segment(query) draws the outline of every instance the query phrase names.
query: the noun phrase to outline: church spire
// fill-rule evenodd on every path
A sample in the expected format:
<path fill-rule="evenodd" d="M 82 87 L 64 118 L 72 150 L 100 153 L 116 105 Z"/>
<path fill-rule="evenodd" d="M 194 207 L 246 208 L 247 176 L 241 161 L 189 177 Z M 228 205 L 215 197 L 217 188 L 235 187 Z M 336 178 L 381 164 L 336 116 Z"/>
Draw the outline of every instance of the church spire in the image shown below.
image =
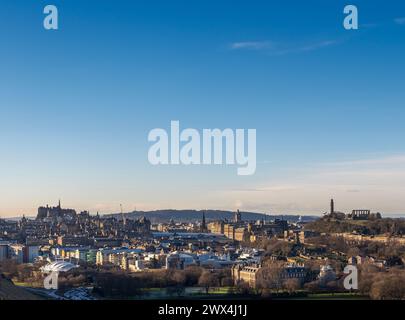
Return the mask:
<path fill-rule="evenodd" d="M 123 226 L 125 227 L 126 223 L 126 217 L 124 213 L 123 212 L 122 204 L 120 204 L 120 208 L 122 221 Z"/>
<path fill-rule="evenodd" d="M 201 231 L 206 231 L 206 224 L 205 211 L 203 211 L 202 220 L 201 227 Z"/>

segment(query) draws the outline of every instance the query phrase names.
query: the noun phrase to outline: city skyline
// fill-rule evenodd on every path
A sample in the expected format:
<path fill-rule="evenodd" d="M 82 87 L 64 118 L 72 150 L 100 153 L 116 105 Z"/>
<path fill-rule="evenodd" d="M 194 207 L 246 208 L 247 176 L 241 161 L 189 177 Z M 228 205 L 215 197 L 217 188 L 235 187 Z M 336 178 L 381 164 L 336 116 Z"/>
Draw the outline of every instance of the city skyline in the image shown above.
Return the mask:
<path fill-rule="evenodd" d="M 344 1 L 320 1 L 273 3 L 257 1 L 254 5 L 236 1 L 186 3 L 182 1 L 161 2 L 157 5 L 127 1 L 106 1 L 95 5 L 90 1 L 53 1 L 59 11 L 59 31 L 46 31 L 42 26 L 44 1 L 6 1 L 0 14 L 0 34 L 7 45 L 0 53 L 2 63 L 0 105 L 0 217 L 34 215 L 38 206 L 60 199 L 69 207 L 103 213 L 119 212 L 122 203 L 126 211 L 164 209 L 235 209 L 273 214 L 321 214 L 328 207 L 325 199 L 336 198 L 339 210 L 348 211 L 358 208 L 368 208 L 386 215 L 405 213 L 405 184 L 404 109 L 405 93 L 402 89 L 404 68 L 405 5 L 394 1 L 358 1 L 360 28 L 353 32 L 342 27 Z M 257 170 L 252 177 L 235 176 L 235 168 L 226 166 L 151 166 L 148 160 L 148 132 L 155 128 L 169 129 L 171 120 L 179 120 L 183 128 L 247 128 L 257 129 Z"/>
<path fill-rule="evenodd" d="M 316 212 L 308 214 L 301 214 L 297 212 L 291 212 L 287 213 L 283 212 L 248 211 L 250 210 L 243 211 L 238 208 L 237 209 L 217 208 L 202 208 L 158 208 L 147 210 L 137 209 L 136 205 L 133 210 L 124 210 L 123 204 L 119 204 L 117 210 L 112 210 L 108 212 L 100 212 L 99 210 L 93 211 L 88 208 L 76 208 L 72 206 L 62 206 L 60 198 L 57 203 L 47 203 L 38 206 L 34 211 L 15 216 L 0 216 L 0 219 L 20 219 L 23 217 L 31 219 L 35 218 L 40 210 L 63 208 L 64 209 L 87 213 L 93 216 L 104 216 L 137 213 L 144 213 L 147 218 L 149 213 L 153 215 L 156 212 L 177 212 L 181 215 L 181 212 L 195 212 L 193 213 L 201 212 L 204 221 L 206 212 L 225 212 L 229 213 L 242 212 L 267 216 L 271 217 L 280 216 L 288 216 L 292 217 L 297 216 L 321 217 L 328 213 L 333 212 L 335 207 L 332 207 L 335 199 L 331 198 L 329 203 L 329 207 L 325 206 L 321 212 Z M 374 211 L 384 215 L 385 218 L 404 218 L 405 214 L 401 213 L 387 214 L 364 207 L 343 208 L 339 206 L 337 212 L 348 214 L 355 211 Z M 196 216 L 197 221 L 202 217 Z"/>

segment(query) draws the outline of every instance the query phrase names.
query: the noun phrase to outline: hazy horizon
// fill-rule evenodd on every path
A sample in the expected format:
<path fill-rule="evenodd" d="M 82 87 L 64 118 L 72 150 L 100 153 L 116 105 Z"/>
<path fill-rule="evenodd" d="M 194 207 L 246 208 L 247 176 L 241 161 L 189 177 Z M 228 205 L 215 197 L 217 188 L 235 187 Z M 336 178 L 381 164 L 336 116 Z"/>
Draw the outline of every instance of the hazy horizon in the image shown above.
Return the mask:
<path fill-rule="evenodd" d="M 167 211 L 171 210 L 178 211 L 185 211 L 189 210 L 202 211 L 206 210 L 209 211 L 227 211 L 232 212 L 236 211 L 232 209 L 220 208 L 222 209 L 214 208 L 207 208 L 203 209 L 199 208 L 160 208 L 162 209 L 140 210 L 124 211 L 123 210 L 124 214 L 136 212 L 145 212 L 147 213 L 157 211 Z M 320 213 L 313 213 L 283 212 L 265 212 L 246 210 L 241 210 L 241 212 L 255 213 L 273 216 L 291 215 L 312 216 L 322 217 L 324 213 L 328 211 L 326 208 L 325 211 Z M 72 207 L 66 206 L 65 208 L 62 204 L 61 208 L 75 209 L 79 213 L 82 211 L 89 211 L 91 215 L 96 215 L 97 212 L 101 215 L 119 214 L 120 212 L 118 208 L 117 211 L 106 212 L 102 212 L 88 210 L 83 208 L 79 209 Z M 0 215 L 0 219 L 18 219 L 24 216 L 28 218 L 35 218 L 37 213 L 35 208 L 35 212 L 27 213 L 29 214 L 24 213 L 20 215 L 10 216 L 5 215 L 5 216 Z M 405 213 L 395 213 L 387 214 L 383 212 L 380 212 L 384 218 L 405 218 Z M 352 211 L 350 210 L 346 211 L 341 212 L 349 213 Z M 360 209 L 365 209 L 364 207 Z M 51 207 L 54 205 L 50 205 Z"/>

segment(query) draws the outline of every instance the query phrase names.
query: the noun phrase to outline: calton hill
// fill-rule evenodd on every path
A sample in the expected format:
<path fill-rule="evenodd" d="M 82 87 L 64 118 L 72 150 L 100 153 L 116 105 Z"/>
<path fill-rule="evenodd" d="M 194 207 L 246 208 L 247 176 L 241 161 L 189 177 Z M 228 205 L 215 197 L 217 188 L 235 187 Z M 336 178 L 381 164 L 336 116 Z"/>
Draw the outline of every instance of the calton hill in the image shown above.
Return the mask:
<path fill-rule="evenodd" d="M 347 264 L 356 265 L 359 271 L 358 293 L 374 299 L 405 299 L 405 272 L 404 268 L 405 258 L 405 220 L 401 218 L 385 218 L 379 213 L 372 214 L 369 210 L 354 210 L 349 214 L 334 211 L 332 200 L 332 209 L 318 220 L 307 223 L 304 229 L 313 236 L 306 239 L 306 251 L 312 250 L 322 252 L 324 257 L 328 257 L 329 263 L 338 269 Z"/>
<path fill-rule="evenodd" d="M 367 236 L 381 236 L 381 235 L 393 237 L 400 237 L 405 236 L 405 219 L 385 218 L 377 218 L 373 217 L 369 219 L 359 220 L 347 218 L 345 216 L 332 214 L 325 214 L 322 218 L 308 223 L 304 228 L 321 233 L 349 233 Z"/>

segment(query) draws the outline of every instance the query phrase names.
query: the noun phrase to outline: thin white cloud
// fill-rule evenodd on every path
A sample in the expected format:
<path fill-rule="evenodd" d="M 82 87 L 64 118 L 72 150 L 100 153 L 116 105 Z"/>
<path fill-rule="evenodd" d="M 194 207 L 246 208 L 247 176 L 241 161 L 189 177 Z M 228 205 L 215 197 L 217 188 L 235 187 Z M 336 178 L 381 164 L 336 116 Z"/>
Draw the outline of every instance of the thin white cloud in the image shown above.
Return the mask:
<path fill-rule="evenodd" d="M 394 22 L 397 24 L 401 25 L 405 25 L 405 17 L 400 17 L 395 19 L 394 18 Z"/>
<path fill-rule="evenodd" d="M 258 184 L 246 186 L 245 191 L 243 188 L 224 191 L 226 197 L 239 199 L 246 208 L 250 205 L 267 212 L 299 213 L 306 214 L 319 214 L 328 209 L 328 202 L 331 197 L 335 198 L 341 211 L 348 212 L 357 208 L 368 208 L 374 211 L 379 211 L 385 214 L 404 213 L 405 209 L 404 195 L 405 191 L 405 155 L 393 155 L 391 156 L 377 157 L 332 163 L 319 164 L 299 170 L 294 170 L 293 174 L 289 174 Z"/>
<path fill-rule="evenodd" d="M 277 43 L 267 40 L 265 41 L 255 41 L 235 42 L 230 44 L 229 48 L 232 50 L 250 50 L 263 51 L 269 54 L 278 55 L 290 54 L 291 53 L 308 52 L 313 51 L 335 45 L 339 43 L 339 41 L 333 40 L 324 40 L 316 42 L 300 43 L 293 43 L 289 44 L 285 43 Z"/>
<path fill-rule="evenodd" d="M 400 164 L 404 164 L 405 166 L 405 155 L 397 155 L 395 156 L 390 156 L 378 158 L 361 159 L 357 160 L 343 161 L 338 162 L 326 163 L 323 165 L 332 166 L 344 166 L 365 165 L 385 165 Z"/>
<path fill-rule="evenodd" d="M 273 47 L 273 43 L 269 41 L 247 41 L 245 42 L 235 42 L 230 45 L 230 48 L 233 50 L 238 50 L 242 49 L 249 50 L 254 50 L 269 49 Z"/>
<path fill-rule="evenodd" d="M 331 46 L 337 44 L 338 42 L 334 40 L 325 40 L 327 41 L 323 41 L 306 45 L 301 47 L 296 48 L 297 51 L 311 51 Z"/>

